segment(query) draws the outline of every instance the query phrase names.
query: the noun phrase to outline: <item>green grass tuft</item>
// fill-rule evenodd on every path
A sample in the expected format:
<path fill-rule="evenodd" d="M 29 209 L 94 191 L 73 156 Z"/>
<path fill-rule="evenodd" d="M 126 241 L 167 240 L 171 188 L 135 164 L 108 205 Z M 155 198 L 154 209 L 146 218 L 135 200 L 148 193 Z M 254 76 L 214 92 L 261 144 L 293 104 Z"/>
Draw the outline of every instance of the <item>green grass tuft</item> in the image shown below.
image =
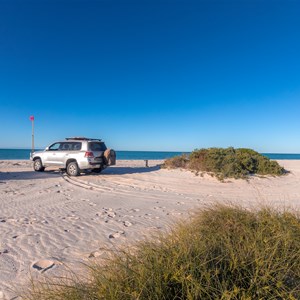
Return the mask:
<path fill-rule="evenodd" d="M 87 284 L 60 285 L 36 288 L 27 299 L 41 300 L 50 299 L 58 300 L 79 299 L 95 300 L 102 299 L 108 300 L 155 299 L 221 299 L 225 300 L 240 299 L 300 299 L 300 220 L 298 216 L 289 212 L 279 212 L 269 209 L 265 209 L 255 212 L 235 207 L 219 206 L 200 211 L 190 221 L 176 225 L 168 234 L 164 234 L 151 241 L 145 241 L 138 244 L 133 251 L 118 252 L 106 265 L 91 267 L 91 282 Z"/>
<path fill-rule="evenodd" d="M 168 168 L 184 168 L 199 172 L 207 172 L 216 175 L 218 179 L 231 178 L 245 178 L 249 175 L 257 174 L 260 175 L 273 175 L 277 176 L 285 174 L 284 168 L 279 165 L 276 161 L 272 161 L 268 158 L 251 149 L 235 149 L 230 147 L 228 148 L 212 148 L 196 150 L 192 152 L 189 156 L 179 156 L 168 159 L 164 162 L 163 167 Z"/>

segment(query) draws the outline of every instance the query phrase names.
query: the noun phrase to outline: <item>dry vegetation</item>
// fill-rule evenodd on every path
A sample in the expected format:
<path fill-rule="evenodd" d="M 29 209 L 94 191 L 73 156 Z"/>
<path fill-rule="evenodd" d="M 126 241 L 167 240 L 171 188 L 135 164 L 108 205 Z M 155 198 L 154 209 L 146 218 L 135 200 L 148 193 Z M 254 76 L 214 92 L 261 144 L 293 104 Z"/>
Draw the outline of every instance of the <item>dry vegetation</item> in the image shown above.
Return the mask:
<path fill-rule="evenodd" d="M 94 300 L 103 299 L 108 300 L 145 299 L 222 299 L 226 300 L 235 299 L 300 299 L 300 220 L 298 215 L 266 209 L 255 212 L 235 207 L 216 206 L 210 209 L 202 210 L 195 214 L 192 220 L 176 225 L 170 233 L 162 235 L 151 241 L 146 241 L 138 244 L 135 253 L 126 252 L 118 253 L 104 266 L 95 266 L 91 267 L 92 280 L 89 284 L 76 281 L 69 285 L 64 284 L 44 285 L 35 284 L 30 294 L 24 299 L 41 300 Z"/>

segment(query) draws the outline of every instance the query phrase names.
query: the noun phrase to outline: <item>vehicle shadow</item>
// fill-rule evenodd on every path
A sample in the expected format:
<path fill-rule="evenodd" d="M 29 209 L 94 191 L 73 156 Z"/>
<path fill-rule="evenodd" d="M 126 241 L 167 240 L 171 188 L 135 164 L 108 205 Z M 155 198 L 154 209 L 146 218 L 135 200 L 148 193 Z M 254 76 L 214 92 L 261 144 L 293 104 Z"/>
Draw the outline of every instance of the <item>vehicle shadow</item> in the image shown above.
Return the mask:
<path fill-rule="evenodd" d="M 5 181 L 27 180 L 44 179 L 58 177 L 62 175 L 62 172 L 59 170 L 45 170 L 44 172 L 26 171 L 18 171 L 0 172 L 0 184 L 7 182 Z M 149 167 L 110 167 L 104 170 L 99 174 L 91 172 L 83 173 L 82 176 L 94 176 L 98 175 L 102 176 L 109 175 L 117 175 L 134 174 L 147 173 L 159 170 L 160 169 L 160 165 Z"/>
<path fill-rule="evenodd" d="M 0 184 L 6 182 L 4 181 L 17 180 L 25 180 L 44 179 L 51 178 L 60 176 L 60 171 L 58 170 L 56 171 L 51 170 L 43 172 L 25 171 L 20 171 L 4 172 L 0 172 Z"/>
<path fill-rule="evenodd" d="M 99 174 L 100 176 L 111 175 L 119 175 L 132 174 L 147 173 L 159 170 L 160 169 L 160 165 L 155 165 L 157 166 L 147 167 L 111 167 L 107 168 L 104 170 Z M 95 173 L 90 173 L 86 175 L 95 175 Z"/>

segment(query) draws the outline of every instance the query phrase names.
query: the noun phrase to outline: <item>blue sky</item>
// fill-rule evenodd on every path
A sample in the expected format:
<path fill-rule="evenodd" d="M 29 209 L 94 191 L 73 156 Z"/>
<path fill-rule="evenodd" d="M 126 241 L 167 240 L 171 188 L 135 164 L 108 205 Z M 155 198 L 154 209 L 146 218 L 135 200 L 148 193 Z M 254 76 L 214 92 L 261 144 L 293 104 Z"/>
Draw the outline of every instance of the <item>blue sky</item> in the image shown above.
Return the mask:
<path fill-rule="evenodd" d="M 142 150 L 187 151 L 204 147 L 249 147 L 261 152 L 300 153 L 300 1 L 217 0 L 197 1 L 146 1 L 37 0 L 0 0 L 0 148 L 18 147 L 31 148 L 31 130 L 30 115 L 35 115 L 35 139 L 37 147 L 43 147 L 56 140 L 69 136 L 102 137 L 109 146 L 119 150 Z"/>

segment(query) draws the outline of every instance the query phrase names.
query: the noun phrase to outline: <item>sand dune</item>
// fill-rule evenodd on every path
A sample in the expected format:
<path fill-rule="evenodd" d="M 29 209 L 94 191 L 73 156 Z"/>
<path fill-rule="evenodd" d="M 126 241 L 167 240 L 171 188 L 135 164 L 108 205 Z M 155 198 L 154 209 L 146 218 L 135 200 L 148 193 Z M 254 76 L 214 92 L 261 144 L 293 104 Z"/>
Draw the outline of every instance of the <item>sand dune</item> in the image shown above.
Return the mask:
<path fill-rule="evenodd" d="M 144 161 L 118 161 L 117 166 L 111 167 L 98 174 L 86 174 L 72 179 L 54 169 L 39 173 L 33 172 L 29 161 L 0 161 L 0 294 L 9 299 L 15 297 L 14 286 L 26 286 L 30 275 L 34 278 L 40 278 L 62 274 L 67 267 L 80 269 L 84 263 L 97 259 L 103 255 L 102 247 L 110 247 L 114 249 L 125 243 L 129 243 L 142 238 L 157 230 L 164 230 L 178 218 L 189 218 L 194 208 L 209 205 L 215 202 L 236 203 L 253 209 L 262 205 L 270 205 L 280 208 L 299 209 L 300 189 L 300 161 L 278 161 L 292 172 L 280 178 L 270 177 L 264 178 L 254 177 L 247 181 L 241 180 L 227 180 L 224 184 L 209 176 L 196 176 L 188 171 L 159 169 L 159 161 L 149 161 L 149 168 L 144 167 Z"/>

